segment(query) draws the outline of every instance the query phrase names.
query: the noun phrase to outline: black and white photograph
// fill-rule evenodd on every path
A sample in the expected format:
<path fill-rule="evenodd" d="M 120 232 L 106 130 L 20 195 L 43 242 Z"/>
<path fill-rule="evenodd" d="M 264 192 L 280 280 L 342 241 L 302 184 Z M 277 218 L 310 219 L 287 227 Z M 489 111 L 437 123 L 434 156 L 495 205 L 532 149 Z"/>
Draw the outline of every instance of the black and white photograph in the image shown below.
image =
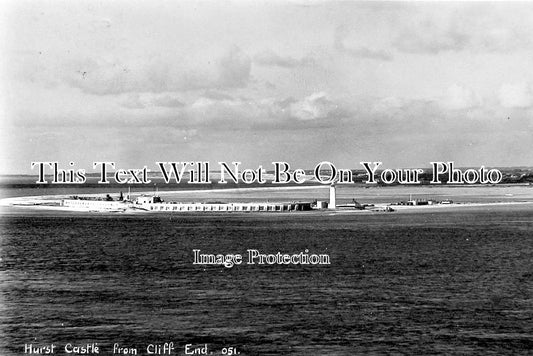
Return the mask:
<path fill-rule="evenodd" d="M 533 351 L 533 2 L 486 1 L 190 0 L 5 0 L 0 2 L 0 356 L 49 355 L 306 355 L 527 355 Z"/>

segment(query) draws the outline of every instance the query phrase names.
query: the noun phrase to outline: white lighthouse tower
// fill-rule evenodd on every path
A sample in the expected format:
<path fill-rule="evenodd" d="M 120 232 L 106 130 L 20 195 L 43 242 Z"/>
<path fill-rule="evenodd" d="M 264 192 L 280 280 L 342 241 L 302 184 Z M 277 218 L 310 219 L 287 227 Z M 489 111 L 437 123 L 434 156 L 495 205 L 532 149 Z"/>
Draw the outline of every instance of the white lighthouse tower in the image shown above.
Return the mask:
<path fill-rule="evenodd" d="M 336 188 L 334 183 L 333 182 L 330 186 L 329 193 L 329 203 L 328 208 L 331 209 L 336 209 Z"/>

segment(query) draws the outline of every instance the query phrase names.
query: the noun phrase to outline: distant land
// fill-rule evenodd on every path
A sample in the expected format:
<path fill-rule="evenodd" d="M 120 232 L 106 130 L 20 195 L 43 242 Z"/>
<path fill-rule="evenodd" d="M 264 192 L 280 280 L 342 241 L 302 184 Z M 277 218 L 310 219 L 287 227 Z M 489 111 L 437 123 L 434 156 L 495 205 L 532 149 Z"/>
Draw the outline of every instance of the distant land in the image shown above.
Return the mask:
<path fill-rule="evenodd" d="M 153 182 L 148 185 L 122 184 L 112 183 L 103 185 L 98 183 L 99 177 L 99 173 L 86 173 L 87 181 L 82 184 L 37 184 L 38 175 L 26 175 L 22 174 L 14 175 L 0 175 L 0 189 L 41 188 L 74 188 L 78 187 L 89 188 L 102 188 L 107 187 L 120 188 L 124 189 L 130 186 L 134 189 L 139 189 L 143 190 L 156 188 L 165 190 L 168 188 L 192 189 L 217 189 L 247 187 L 262 186 L 267 185 L 255 183 L 251 184 L 229 182 L 225 184 L 219 184 L 218 182 L 220 175 L 220 171 L 210 171 L 209 176 L 212 181 L 210 184 L 188 184 L 188 175 L 185 175 L 179 184 L 174 181 L 167 183 L 163 180 L 162 174 L 158 171 L 149 172 L 149 177 Z M 533 167 L 519 166 L 521 167 L 490 167 L 499 169 L 502 173 L 504 179 L 497 185 L 508 184 L 520 184 L 533 185 Z M 313 178 L 313 170 L 306 170 L 306 182 L 302 184 L 271 184 L 273 177 L 273 171 L 268 171 L 265 177 L 268 185 L 275 186 L 318 185 L 322 185 Z M 364 170 L 360 169 L 352 169 L 353 177 L 353 185 L 361 185 L 368 186 L 365 183 L 367 176 Z M 432 171 L 428 168 L 423 168 L 423 172 L 420 176 L 420 185 L 430 185 Z M 400 184 L 384 184 L 378 180 L 378 185 L 388 186 Z M 446 180 L 443 175 L 443 184 L 450 186 L 449 184 L 445 184 Z M 51 176 L 46 175 L 47 179 L 51 180 Z M 461 169 L 467 169 L 471 167 L 461 167 Z M 378 169 L 378 174 L 382 171 Z M 107 176 L 111 177 L 111 173 Z"/>

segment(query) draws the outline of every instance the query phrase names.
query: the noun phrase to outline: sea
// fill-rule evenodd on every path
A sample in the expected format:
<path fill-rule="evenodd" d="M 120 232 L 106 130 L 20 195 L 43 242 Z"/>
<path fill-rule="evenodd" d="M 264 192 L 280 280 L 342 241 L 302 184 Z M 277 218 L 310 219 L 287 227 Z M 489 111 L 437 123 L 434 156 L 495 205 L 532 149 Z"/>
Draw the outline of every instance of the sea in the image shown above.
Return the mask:
<path fill-rule="evenodd" d="M 186 355 L 185 351 L 218 355 L 451 355 L 517 355 L 533 354 L 533 204 L 515 204 L 449 209 L 359 213 L 307 212 L 275 213 L 154 213 L 138 214 L 63 212 L 3 206 L 0 216 L 0 355 L 29 355 L 28 347 L 41 347 L 42 355 L 53 343 L 55 355 L 71 354 L 128 355 Z M 211 254 L 246 254 L 249 248 L 268 254 L 305 252 L 330 255 L 330 265 L 236 265 L 232 267 L 193 264 L 194 249 Z M 441 191 L 442 195 L 460 198 L 455 191 Z"/>

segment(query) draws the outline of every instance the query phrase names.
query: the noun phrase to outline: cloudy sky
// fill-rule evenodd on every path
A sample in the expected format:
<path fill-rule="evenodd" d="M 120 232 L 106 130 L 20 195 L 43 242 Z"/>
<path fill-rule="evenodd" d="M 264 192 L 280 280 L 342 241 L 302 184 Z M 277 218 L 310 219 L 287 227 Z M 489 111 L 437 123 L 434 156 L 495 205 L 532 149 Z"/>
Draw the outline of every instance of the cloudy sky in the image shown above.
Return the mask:
<path fill-rule="evenodd" d="M 113 160 L 123 167 L 152 166 L 155 161 L 208 160 L 240 161 L 250 167 L 281 160 L 306 169 L 325 159 L 345 168 L 357 168 L 361 160 L 382 160 L 387 167 L 423 167 L 433 160 L 452 160 L 461 165 L 513 166 L 533 165 L 533 3 L 465 3 L 274 1 L 197 2 L 131 1 L 3 1 L 0 7 L 0 173 L 31 173 L 30 161 L 74 161 L 77 167 L 90 168 L 93 161 Z"/>

